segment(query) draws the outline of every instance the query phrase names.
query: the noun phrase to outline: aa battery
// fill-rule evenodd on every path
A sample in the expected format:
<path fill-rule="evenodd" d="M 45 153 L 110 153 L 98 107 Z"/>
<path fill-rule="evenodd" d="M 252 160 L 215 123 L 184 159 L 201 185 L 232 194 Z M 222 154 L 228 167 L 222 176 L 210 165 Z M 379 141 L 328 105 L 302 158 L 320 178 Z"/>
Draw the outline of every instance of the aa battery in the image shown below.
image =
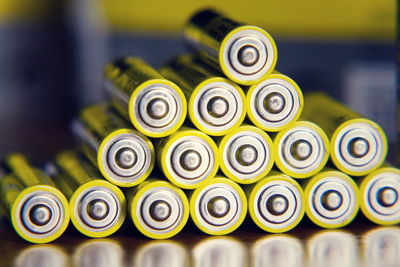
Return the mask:
<path fill-rule="evenodd" d="M 105 178 L 112 183 L 122 187 L 129 187 L 137 185 L 148 177 L 154 166 L 155 159 L 154 148 L 152 143 L 147 137 L 136 131 L 131 129 L 129 125 L 111 109 L 108 104 L 100 104 L 85 108 L 80 115 L 79 120 L 74 123 L 73 128 L 75 135 L 80 139 L 83 144 L 83 150 L 85 154 L 100 171 Z"/>
<path fill-rule="evenodd" d="M 170 136 L 160 141 L 157 146 L 157 157 L 159 165 L 167 179 L 175 185 L 185 189 L 194 189 L 205 183 L 214 177 L 218 171 L 219 165 L 218 148 L 214 141 L 206 134 L 197 130 L 185 127 L 182 128 Z"/>
<path fill-rule="evenodd" d="M 67 151 L 57 155 L 55 161 L 58 172 L 55 179 L 60 188 L 69 199 L 70 207 L 71 220 L 75 227 L 83 234 L 87 236 L 96 238 L 109 236 L 118 230 L 124 222 L 126 215 L 126 201 L 123 192 L 116 186 L 105 180 L 92 165 L 75 152 Z"/>
<path fill-rule="evenodd" d="M 325 94 L 320 92 L 306 94 L 305 101 L 305 106 L 303 110 L 304 118 L 317 124 L 323 129 L 330 139 L 330 153 L 332 161 L 338 169 L 352 176 L 363 176 L 380 167 L 385 159 L 387 152 L 387 138 L 381 127 L 374 122 L 361 116 Z"/>
<path fill-rule="evenodd" d="M 209 68 L 207 68 L 190 55 L 183 55 L 168 62 L 161 70 L 161 74 L 178 84 L 184 93 L 188 102 L 188 112 L 190 120 L 198 129 L 207 134 L 217 136 L 225 135 L 240 125 L 243 121 L 246 115 L 245 104 L 245 96 L 242 90 L 239 86 L 225 78 L 219 76 Z"/>
<path fill-rule="evenodd" d="M 247 201 L 246 196 L 242 188 L 238 184 L 231 180 L 226 178 L 217 176 L 192 192 L 190 196 L 190 215 L 196 226 L 202 231 L 211 235 L 223 235 L 228 234 L 234 231 L 242 224 L 247 212 Z"/>
<path fill-rule="evenodd" d="M 308 121 L 297 121 L 290 127 L 278 133 L 274 138 L 275 162 L 277 167 L 284 173 L 294 178 L 307 178 L 316 174 L 324 168 L 329 157 L 329 139 L 322 129 L 317 125 Z"/>
<path fill-rule="evenodd" d="M 300 185 L 292 178 L 282 173 L 273 170 L 269 175 L 254 185 L 251 185 L 246 188 L 246 192 L 248 199 L 249 214 L 256 225 L 265 231 L 273 233 L 280 233 L 288 231 L 292 229 L 300 222 L 304 215 L 305 211 L 304 193 Z"/>
<path fill-rule="evenodd" d="M 166 181 L 151 179 L 144 182 L 127 192 L 128 208 L 132 220 L 136 228 L 145 236 L 155 239 L 164 239 L 172 237 L 179 233 L 186 224 L 189 217 L 189 202 L 184 192 L 179 188 Z"/>
<path fill-rule="evenodd" d="M 260 28 L 235 21 L 227 17 L 212 10 L 204 10 L 195 14 L 189 21 L 184 29 L 184 39 L 190 48 L 207 60 L 211 65 L 220 70 L 231 80 L 240 84 L 247 85 L 251 85 L 262 79 L 272 72 L 275 67 L 278 55 L 276 45 L 273 39 L 267 32 Z"/>
<path fill-rule="evenodd" d="M 399 198 L 400 194 L 400 170 L 393 167 L 385 166 L 378 169 L 361 179 L 360 188 L 361 211 L 369 220 L 377 224 L 384 225 L 394 225 L 400 223 L 400 202 Z"/>
<path fill-rule="evenodd" d="M 332 169 L 327 168 L 322 171 L 303 184 L 305 195 L 306 213 L 312 222 L 321 227 L 326 228 L 337 228 L 346 226 L 354 219 L 358 212 L 359 208 L 359 194 L 358 187 L 352 178 L 342 172 Z"/>
<path fill-rule="evenodd" d="M 293 124 L 299 117 L 302 112 L 304 101 L 302 92 L 296 82 L 287 76 L 276 71 L 275 71 L 259 82 L 249 87 L 246 93 L 246 99 L 247 113 L 249 118 L 253 124 L 260 128 L 270 132 L 278 132 Z"/>
<path fill-rule="evenodd" d="M 9 173 L 4 176 L 0 181 L 1 201 L 8 212 L 13 226 L 16 232 L 24 239 L 33 243 L 48 243 L 58 238 L 66 229 L 69 223 L 70 218 L 68 202 L 64 195 L 56 187 L 51 178 L 41 171 L 31 166 L 27 161 L 25 157 L 19 154 L 11 154 L 5 160 Z"/>
<path fill-rule="evenodd" d="M 242 125 L 221 139 L 219 143 L 219 148 L 220 166 L 223 173 L 229 178 L 240 184 L 247 184 L 254 183 L 263 178 L 269 173 L 273 165 L 275 156 L 273 142 L 267 133 L 256 127 L 248 125 Z"/>
<path fill-rule="evenodd" d="M 184 95 L 181 90 L 177 85 L 161 76 L 158 72 L 142 60 L 134 57 L 128 57 L 109 63 L 105 68 L 105 82 L 104 86 L 106 91 L 110 96 L 113 105 L 126 119 L 130 121 L 138 131 L 147 136 L 156 138 L 168 136 L 177 130 L 183 123 L 185 119 L 187 111 L 187 103 Z"/>

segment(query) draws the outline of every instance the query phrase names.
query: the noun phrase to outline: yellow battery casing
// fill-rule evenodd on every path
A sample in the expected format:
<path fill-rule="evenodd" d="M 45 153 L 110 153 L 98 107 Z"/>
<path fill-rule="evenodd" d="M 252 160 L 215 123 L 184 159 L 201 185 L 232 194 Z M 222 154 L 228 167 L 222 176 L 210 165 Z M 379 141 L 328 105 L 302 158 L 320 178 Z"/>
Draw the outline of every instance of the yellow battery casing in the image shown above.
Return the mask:
<path fill-rule="evenodd" d="M 303 108 L 304 104 L 304 97 L 302 92 L 300 88 L 296 82 L 289 77 L 275 70 L 263 79 L 258 82 L 247 88 L 246 93 L 246 105 L 247 115 L 251 122 L 256 126 L 268 132 L 278 132 L 283 130 L 293 125 L 299 118 L 302 113 Z M 252 111 L 251 106 L 251 97 L 254 93 L 255 89 L 260 85 L 258 84 L 270 79 L 278 79 L 288 83 L 293 87 L 298 95 L 299 99 L 299 108 L 296 113 L 290 121 L 284 125 L 276 127 L 269 127 L 265 125 L 255 117 L 253 109 Z"/>
<path fill-rule="evenodd" d="M 302 188 L 298 182 L 292 178 L 278 171 L 274 170 L 269 173 L 269 175 L 254 184 L 248 185 L 244 188 L 248 199 L 248 212 L 251 218 L 258 227 L 267 232 L 272 233 L 283 233 L 289 231 L 298 225 L 302 219 L 305 213 L 304 197 L 304 193 Z M 273 228 L 269 227 L 262 223 L 262 221 L 257 217 L 256 212 L 254 206 L 256 194 L 259 189 L 263 186 L 270 181 L 284 181 L 289 183 L 295 186 L 298 190 L 303 204 L 302 205 L 299 214 L 298 218 L 292 223 L 286 227 L 278 229 Z"/>
<path fill-rule="evenodd" d="M 82 127 L 75 127 L 74 129 L 78 131 L 83 131 L 83 133 L 77 133 L 83 144 L 83 152 L 95 166 L 97 166 L 104 178 L 116 185 L 122 187 L 132 187 L 144 181 L 150 174 L 154 166 L 155 160 L 154 147 L 151 141 L 145 136 L 137 131 L 133 130 L 127 123 L 112 110 L 108 104 L 104 103 L 85 108 L 80 115 L 78 123 Z M 139 179 L 134 182 L 120 182 L 115 180 L 108 174 L 103 165 L 102 160 L 102 155 L 106 153 L 105 148 L 108 143 L 116 136 L 121 135 L 122 134 L 133 134 L 138 136 L 143 139 L 151 151 L 151 160 L 150 165 L 146 173 Z"/>
<path fill-rule="evenodd" d="M 388 148 L 386 135 L 380 126 L 371 120 L 365 118 L 335 100 L 324 93 L 320 92 L 313 92 L 305 95 L 305 105 L 303 109 L 302 117 L 315 123 L 322 128 L 327 135 L 330 141 L 330 152 L 331 160 L 338 169 L 347 174 L 353 176 L 364 176 L 380 167 L 385 160 Z M 367 171 L 352 171 L 344 167 L 338 160 L 338 156 L 335 152 L 335 145 L 338 138 L 338 134 L 342 131 L 342 129 L 354 123 L 365 123 L 377 130 L 383 141 L 382 158 L 374 168 Z"/>
<path fill-rule="evenodd" d="M 122 191 L 116 186 L 105 180 L 97 170 L 96 170 L 90 165 L 79 158 L 79 153 L 68 151 L 57 155 L 55 161 L 57 166 L 60 171 L 60 175 L 57 175 L 56 182 L 60 183 L 60 188 L 69 199 L 71 220 L 75 227 L 83 234 L 87 236 L 97 238 L 106 237 L 116 232 L 122 225 L 125 219 L 127 210 L 125 197 Z M 108 189 L 116 195 L 121 208 L 120 215 L 117 222 L 109 229 L 102 231 L 92 231 L 83 226 L 77 218 L 79 215 L 75 213 L 78 211 L 74 209 L 80 204 L 77 202 L 80 195 L 85 191 L 96 186 Z"/>
<path fill-rule="evenodd" d="M 237 83 L 245 85 L 250 85 L 256 83 L 264 78 L 274 70 L 277 60 L 278 51 L 274 40 L 267 32 L 257 26 L 253 26 L 235 21 L 222 15 L 213 12 L 213 18 L 210 19 L 206 18 L 191 19 L 185 26 L 183 32 L 185 38 L 190 44 L 194 44 L 195 50 L 214 67 L 220 70 L 231 80 Z M 267 72 L 263 76 L 256 80 L 252 81 L 243 80 L 236 77 L 229 72 L 224 60 L 224 53 L 228 40 L 237 33 L 244 30 L 253 30 L 258 32 L 266 38 L 271 44 L 274 56 L 271 66 Z"/>
<path fill-rule="evenodd" d="M 2 202 L 8 213 L 11 219 L 11 222 L 16 232 L 24 239 L 33 243 L 47 243 L 53 241 L 62 235 L 68 226 L 70 219 L 69 206 L 66 198 L 56 186 L 49 176 L 48 176 L 40 170 L 31 166 L 23 155 L 19 154 L 12 154 L 6 157 L 5 162 L 11 174 L 7 174 L 0 180 L 1 196 Z M 21 224 L 20 220 L 19 207 L 24 197 L 36 191 L 44 191 L 58 198 L 64 212 L 64 216 L 61 218 L 62 222 L 58 230 L 50 236 L 46 237 L 40 237 L 40 235 L 34 235 L 26 233 Z"/>
<path fill-rule="evenodd" d="M 231 180 L 221 176 L 216 176 L 211 180 L 197 188 L 189 194 L 190 208 L 190 214 L 191 218 L 195 224 L 201 231 L 210 235 L 225 235 L 230 233 L 236 230 L 243 222 L 246 216 L 248 207 L 247 206 L 247 200 L 246 195 L 242 188 L 238 184 Z M 237 222 L 230 227 L 224 230 L 219 230 L 215 231 L 210 229 L 202 224 L 196 214 L 196 208 L 195 206 L 196 200 L 199 196 L 200 192 L 206 189 L 209 185 L 214 184 L 226 184 L 234 188 L 237 192 L 240 198 L 240 201 L 242 206 L 242 210 Z"/>
<path fill-rule="evenodd" d="M 269 135 L 264 131 L 254 126 L 248 124 L 244 124 L 233 131 L 225 136 L 217 142 L 218 146 L 219 155 L 220 161 L 220 167 L 223 173 L 229 178 L 238 183 L 243 184 L 249 184 L 254 183 L 265 177 L 271 170 L 275 161 L 275 155 L 273 142 Z M 241 179 L 234 174 L 228 169 L 226 164 L 224 160 L 224 152 L 227 142 L 232 136 L 236 134 L 244 131 L 248 131 L 256 133 L 262 136 L 262 137 L 266 142 L 270 150 L 270 159 L 264 171 L 255 177 L 250 179 Z"/>
<path fill-rule="evenodd" d="M 241 125 L 246 115 L 245 95 L 241 87 L 229 80 L 223 77 L 218 73 L 202 64 L 194 59 L 192 55 L 183 55 L 169 62 L 160 69 L 160 73 L 174 82 L 179 85 L 186 97 L 188 104 L 188 114 L 191 121 L 197 129 L 209 135 L 216 136 L 220 136 L 225 135 L 236 128 Z M 218 131 L 208 129 L 201 124 L 194 114 L 194 110 L 199 108 L 194 105 L 194 101 L 201 89 L 212 83 L 216 83 L 217 82 L 225 83 L 236 89 L 242 100 L 242 105 L 237 108 L 242 110 L 242 112 L 239 120 L 229 129 Z"/>
<path fill-rule="evenodd" d="M 320 172 L 325 166 L 329 158 L 330 152 L 330 145 L 328 137 L 324 131 L 316 124 L 309 121 L 305 121 L 301 120 L 303 121 L 298 121 L 294 122 L 291 126 L 281 131 L 274 136 L 273 137 L 275 156 L 275 163 L 279 170 L 293 178 L 302 179 L 308 178 Z M 314 169 L 313 171 L 306 172 L 302 173 L 300 172 L 296 172 L 287 168 L 283 163 L 283 159 L 280 155 L 279 149 L 279 145 L 282 141 L 282 139 L 287 132 L 288 131 L 297 127 L 304 127 L 309 128 L 317 133 L 321 138 L 323 142 L 325 151 L 321 152 L 324 153 L 323 159 L 320 163 L 319 167 Z"/>
<path fill-rule="evenodd" d="M 108 84 L 112 85 L 105 85 L 113 89 L 110 91 L 113 106 L 128 120 L 131 122 L 138 131 L 147 136 L 155 138 L 165 137 L 175 132 L 183 123 L 185 119 L 187 111 L 187 103 L 184 95 L 180 88 L 177 85 L 161 76 L 158 72 L 140 58 L 132 57 L 127 57 L 125 59 L 107 64 L 105 67 L 104 75 Z M 178 121 L 175 126 L 164 132 L 159 132 L 159 133 L 147 130 L 138 123 L 138 120 L 134 111 L 135 110 L 134 103 L 138 95 L 143 89 L 153 84 L 164 84 L 172 88 L 177 92 L 182 103 L 182 113 Z"/>
<path fill-rule="evenodd" d="M 128 203 L 128 209 L 131 218 L 136 228 L 144 235 L 150 238 L 155 239 L 167 239 L 172 237 L 176 235 L 183 229 L 187 222 L 189 217 L 189 202 L 187 197 L 183 190 L 166 181 L 151 178 L 138 185 L 137 187 L 131 189 L 126 192 L 126 196 Z M 158 187 L 165 187 L 172 190 L 178 194 L 182 201 L 183 207 L 183 211 L 182 221 L 170 232 L 161 234 L 153 233 L 144 228 L 136 215 L 138 207 L 139 200 L 144 193 L 149 190 Z"/>
<path fill-rule="evenodd" d="M 359 190 L 357 185 L 353 179 L 344 173 L 334 169 L 326 168 L 319 173 L 309 179 L 304 181 L 302 184 L 303 190 L 304 188 L 305 202 L 306 214 L 309 219 L 315 224 L 323 228 L 333 229 L 336 228 L 340 228 L 345 226 L 352 222 L 358 213 L 360 205 Z M 319 181 L 327 177 L 338 177 L 349 183 L 353 189 L 356 193 L 355 198 L 355 208 L 351 215 L 345 220 L 339 223 L 333 224 L 328 224 L 323 222 L 314 216 L 310 208 L 311 202 L 311 190 L 314 185 Z"/>
<path fill-rule="evenodd" d="M 156 153 L 158 164 L 166 178 L 173 184 L 181 188 L 186 189 L 194 189 L 206 183 L 213 178 L 216 174 L 218 170 L 220 163 L 218 152 L 218 148 L 213 139 L 204 133 L 195 129 L 187 127 L 182 127 L 173 134 L 163 139 L 157 144 L 156 148 Z M 167 165 L 167 157 L 166 157 L 168 150 L 174 142 L 185 136 L 193 136 L 198 137 L 206 141 L 210 146 L 214 154 L 214 165 L 211 172 L 205 179 L 200 182 L 196 184 L 184 184 L 176 180 L 173 176 Z"/>
<path fill-rule="evenodd" d="M 382 220 L 372 215 L 367 206 L 368 204 L 366 200 L 365 199 L 367 196 L 367 186 L 374 177 L 382 173 L 389 172 L 396 173 L 394 174 L 400 175 L 400 171 L 398 168 L 392 167 L 391 168 L 390 164 L 385 163 L 382 167 L 374 171 L 358 180 L 359 188 L 360 208 L 365 217 L 372 222 L 379 225 L 395 225 L 400 223 L 400 219 L 388 221 Z"/>

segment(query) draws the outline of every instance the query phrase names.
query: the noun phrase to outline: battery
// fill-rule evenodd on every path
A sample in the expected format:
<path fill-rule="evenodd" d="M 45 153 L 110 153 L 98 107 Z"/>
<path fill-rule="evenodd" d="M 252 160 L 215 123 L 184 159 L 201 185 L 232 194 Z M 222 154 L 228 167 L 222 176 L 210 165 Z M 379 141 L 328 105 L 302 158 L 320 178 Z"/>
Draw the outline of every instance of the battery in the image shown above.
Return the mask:
<path fill-rule="evenodd" d="M 246 101 L 247 113 L 249 118 L 253 124 L 260 128 L 270 132 L 278 132 L 292 125 L 299 117 L 302 112 L 304 102 L 304 98 L 302 92 L 296 82 L 289 77 L 276 71 L 275 71 L 259 82 L 249 87 L 246 93 Z"/>
<path fill-rule="evenodd" d="M 304 194 L 300 185 L 292 178 L 282 173 L 275 171 L 271 171 L 269 175 L 255 184 L 246 187 L 246 192 L 248 199 L 249 212 L 250 216 L 257 226 L 267 232 L 274 233 L 280 233 L 288 231 L 292 229 L 300 222 L 303 217 L 305 212 Z"/>
<path fill-rule="evenodd" d="M 136 249 L 135 247 L 135 251 L 131 266 L 135 266 L 137 267 L 141 266 L 148 267 L 154 266 L 155 267 L 161 265 L 164 267 L 181 267 L 190 266 L 190 261 L 189 257 L 188 252 L 184 246 L 180 243 L 174 241 L 166 240 L 156 240 L 154 241 L 147 242 Z"/>
<path fill-rule="evenodd" d="M 188 102 L 188 112 L 190 120 L 198 129 L 207 134 L 215 136 L 225 135 L 240 125 L 243 121 L 246 115 L 245 104 L 245 96 L 243 90 L 237 85 L 209 68 L 206 68 L 204 64 L 191 55 L 182 55 L 171 60 L 161 68 L 160 73 L 180 86 L 185 95 Z"/>
<path fill-rule="evenodd" d="M 0 181 L 0 193 L 1 201 L 8 212 L 13 226 L 16 232 L 24 239 L 33 243 L 48 243 L 60 237 L 67 227 L 69 223 L 70 218 L 68 202 L 64 195 L 56 187 L 51 178 L 40 170 L 32 166 L 22 154 L 11 154 L 5 158 L 4 162 L 9 172 Z"/>
<path fill-rule="evenodd" d="M 337 168 L 347 174 L 354 176 L 364 176 L 381 166 L 386 157 L 388 147 L 386 135 L 378 124 L 361 116 L 322 92 L 309 93 L 305 97 L 305 106 L 303 110 L 303 114 L 305 118 L 317 124 L 323 129 L 330 139 L 330 153 L 332 161 Z"/>
<path fill-rule="evenodd" d="M 126 192 L 126 196 L 128 201 L 128 210 L 135 227 L 144 235 L 153 239 L 166 239 L 174 236 L 180 232 L 186 224 L 189 217 L 189 202 L 184 192 L 179 188 L 166 181 L 154 179 L 149 179 Z"/>
<path fill-rule="evenodd" d="M 221 71 L 231 80 L 237 83 L 245 85 L 250 85 L 255 83 L 262 79 L 272 72 L 276 65 L 278 54 L 275 42 L 271 36 L 265 31 L 258 27 L 235 21 L 213 10 L 207 9 L 199 12 L 194 15 L 185 26 L 183 31 L 184 39 L 190 48 L 209 62 L 215 68 Z"/>
<path fill-rule="evenodd" d="M 247 201 L 246 196 L 242 188 L 238 184 L 231 180 L 223 177 L 217 176 L 193 191 L 190 195 L 190 215 L 196 226 L 205 233 L 212 235 L 223 235 L 228 234 L 236 230 L 242 223 L 245 218 L 247 211 Z"/>
<path fill-rule="evenodd" d="M 229 178 L 240 184 L 247 184 L 254 183 L 263 178 L 270 172 L 274 162 L 274 149 L 272 140 L 266 132 L 254 126 L 248 125 L 242 125 L 221 139 L 219 143 L 219 147 L 220 167 L 223 173 Z"/>
<path fill-rule="evenodd" d="M 124 250 L 119 241 L 106 238 L 100 239 L 85 241 L 78 245 L 74 251 L 68 266 L 111 266 L 120 267 L 125 266 L 125 256 Z"/>
<path fill-rule="evenodd" d="M 127 57 L 112 62 L 106 65 L 105 70 L 105 79 L 104 86 L 106 93 L 110 96 L 112 104 L 126 119 L 130 121 L 138 131 L 147 136 L 157 138 L 168 136 L 177 130 L 183 123 L 186 117 L 187 111 L 187 103 L 184 94 L 178 86 L 165 78 L 140 58 L 132 57 Z"/>
<path fill-rule="evenodd" d="M 127 210 L 125 197 L 122 191 L 116 186 L 105 180 L 101 175 L 94 167 L 94 166 L 81 157 L 78 152 L 66 151 L 57 155 L 55 161 L 58 173 L 55 177 L 56 184 L 59 184 L 59 187 L 69 199 L 70 207 L 71 220 L 77 230 L 86 236 L 99 238 L 109 236 L 118 230 L 122 225 L 125 219 Z"/>
<path fill-rule="evenodd" d="M 304 192 L 305 192 L 306 214 L 311 221 L 317 225 L 324 228 L 338 228 L 346 226 L 354 219 L 358 212 L 359 208 L 359 192 L 358 187 L 352 178 L 342 172 L 332 169 L 327 168 L 322 171 L 308 180 L 303 184 Z"/>
<path fill-rule="evenodd" d="M 294 178 L 307 178 L 316 174 L 323 169 L 326 164 L 329 157 L 329 139 L 323 130 L 317 125 L 309 121 L 297 121 L 290 127 L 280 132 L 273 138 L 274 142 L 275 160 L 276 166 L 284 173 Z"/>
<path fill-rule="evenodd" d="M 380 225 L 394 225 L 400 223 L 400 170 L 385 164 L 384 166 L 367 175 L 361 179 L 360 184 L 361 212 L 371 221 Z"/>
<path fill-rule="evenodd" d="M 104 178 L 116 185 L 123 187 L 131 187 L 136 185 L 143 181 L 148 177 L 154 166 L 155 159 L 154 148 L 150 140 L 142 134 L 134 130 L 120 117 L 116 113 L 107 103 L 87 107 L 82 111 L 78 120 L 74 122 L 73 127 L 74 133 L 83 144 L 83 152 L 100 171 Z"/>
<path fill-rule="evenodd" d="M 173 134 L 161 140 L 157 145 L 157 157 L 158 163 L 167 179 L 175 185 L 185 189 L 195 189 L 215 176 L 218 170 L 219 166 L 218 148 L 212 138 L 200 131 L 187 127 L 183 127 Z"/>
<path fill-rule="evenodd" d="M 30 266 L 37 264 L 41 266 L 68 266 L 69 259 L 69 255 L 62 249 L 59 246 L 47 244 L 42 244 L 40 245 L 33 245 L 22 249 L 14 260 L 13 264 L 8 264 L 3 261 L 6 259 L 2 259 L 2 264 L 6 264 L 3 266 L 13 266 L 17 267 Z M 9 257 L 8 259 L 12 259 L 12 257 Z"/>

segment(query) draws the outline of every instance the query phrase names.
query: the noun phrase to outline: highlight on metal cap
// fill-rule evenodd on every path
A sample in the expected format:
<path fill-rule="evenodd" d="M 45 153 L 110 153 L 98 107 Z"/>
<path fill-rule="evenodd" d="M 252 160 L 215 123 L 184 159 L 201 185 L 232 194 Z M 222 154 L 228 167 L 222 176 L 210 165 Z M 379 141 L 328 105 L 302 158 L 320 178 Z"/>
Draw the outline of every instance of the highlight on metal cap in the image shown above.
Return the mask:
<path fill-rule="evenodd" d="M 360 193 L 361 209 L 364 215 L 371 221 L 377 224 L 384 225 L 394 225 L 400 223 L 400 170 L 392 167 L 383 167 L 367 175 L 362 181 L 360 187 Z"/>
<path fill-rule="evenodd" d="M 247 212 L 247 200 L 244 192 L 240 186 L 231 180 L 223 177 L 215 177 L 207 183 L 196 189 L 190 197 L 190 210 L 191 218 L 199 229 L 207 234 L 216 235 L 222 235 L 230 233 L 237 229 L 242 223 Z"/>
<path fill-rule="evenodd" d="M 238 126 L 242 123 L 246 115 L 245 100 L 245 96 L 241 88 L 237 85 L 224 78 L 215 77 L 206 80 L 197 86 L 190 98 L 188 112 L 193 124 L 199 129 L 207 134 L 218 136 L 226 134 Z"/>
<path fill-rule="evenodd" d="M 177 187 L 165 181 L 154 181 L 148 183 L 139 189 L 133 198 L 130 204 L 130 214 L 136 228 L 144 235 L 154 239 L 165 239 L 174 236 L 180 232 L 186 224 L 189 216 L 189 202 L 184 192 Z"/>
<path fill-rule="evenodd" d="M 272 73 L 260 82 L 255 84 L 250 87 L 246 95 L 247 113 L 250 120 L 258 127 L 268 131 L 275 132 L 280 131 L 294 123 L 299 117 L 302 111 L 304 103 L 304 100 L 302 92 L 297 84 L 292 79 L 285 75 L 278 73 Z"/>
<path fill-rule="evenodd" d="M 208 135 L 196 130 L 181 130 L 169 137 L 167 142 L 163 144 L 163 146 L 159 160 L 163 172 L 168 180 L 179 187 L 186 189 L 194 189 L 214 177 L 217 171 L 219 166 L 218 149 L 214 141 Z"/>
<path fill-rule="evenodd" d="M 360 118 L 347 121 L 339 126 L 333 134 L 331 138 L 331 154 L 332 160 L 337 168 L 350 175 L 357 176 L 362 176 L 367 174 L 381 166 L 385 159 L 387 152 L 387 138 L 381 127 L 374 122 L 367 119 Z"/>
<path fill-rule="evenodd" d="M 219 145 L 219 149 L 220 165 L 221 169 L 225 175 L 236 182 L 243 184 L 248 184 L 256 182 L 266 176 L 273 166 L 274 160 L 273 142 L 266 132 L 253 126 L 246 125 L 239 127 L 227 135 L 223 137 Z"/>
<path fill-rule="evenodd" d="M 147 178 L 154 166 L 155 157 L 153 144 L 151 142 L 148 138 L 138 133 L 128 129 L 121 129 L 111 133 L 101 143 L 98 154 L 99 169 L 107 180 L 114 184 L 124 187 L 130 187 L 138 184 Z"/>
<path fill-rule="evenodd" d="M 317 225 L 326 228 L 338 228 L 348 225 L 355 217 L 359 209 L 359 205 L 358 188 L 354 180 L 342 172 L 333 170 L 326 170 L 314 176 L 308 181 L 304 191 L 305 192 L 306 206 L 306 215 Z"/>
<path fill-rule="evenodd" d="M 304 196 L 302 188 L 295 180 L 284 174 L 275 173 L 259 181 L 251 190 L 249 198 L 249 213 L 255 224 L 265 231 L 273 233 L 280 233 L 288 231 L 294 228 L 301 220 L 304 214 L 305 210 Z"/>
<path fill-rule="evenodd" d="M 91 237 L 105 237 L 110 235 L 117 231 L 121 227 L 126 215 L 126 202 L 125 197 L 121 190 L 116 186 L 104 180 L 94 180 L 84 184 L 77 189 L 73 194 L 70 201 L 71 217 L 72 222 L 77 229 L 84 234 Z"/>
<path fill-rule="evenodd" d="M 297 121 L 290 127 L 278 133 L 274 139 L 275 153 L 275 161 L 277 166 L 281 171 L 290 176 L 296 178 L 307 178 L 316 174 L 324 168 L 329 157 L 329 139 L 322 129 L 314 123 L 307 121 Z"/>
<path fill-rule="evenodd" d="M 62 193 L 57 189 L 53 187 L 45 185 L 37 185 L 25 188 L 17 197 L 14 202 L 11 209 L 11 220 L 15 230 L 21 237 L 28 241 L 35 243 L 48 243 L 58 238 L 66 229 L 69 223 L 70 217 L 68 201 Z"/>

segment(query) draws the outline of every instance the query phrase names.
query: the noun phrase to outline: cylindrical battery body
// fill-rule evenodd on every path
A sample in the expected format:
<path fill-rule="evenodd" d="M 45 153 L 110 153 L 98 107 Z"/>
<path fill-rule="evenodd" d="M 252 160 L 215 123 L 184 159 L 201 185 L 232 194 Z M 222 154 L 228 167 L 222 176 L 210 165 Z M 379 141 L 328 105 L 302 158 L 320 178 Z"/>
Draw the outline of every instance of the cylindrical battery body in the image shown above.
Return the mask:
<path fill-rule="evenodd" d="M 245 96 L 242 89 L 234 83 L 208 68 L 201 62 L 191 55 L 183 55 L 172 60 L 162 67 L 160 73 L 180 86 L 185 95 L 188 102 L 188 112 L 190 120 L 198 129 L 207 134 L 217 136 L 225 135 L 240 125 L 243 121 L 246 115 L 245 104 Z"/>
<path fill-rule="evenodd" d="M 82 233 L 90 237 L 105 237 L 110 235 L 117 231 L 122 225 L 126 216 L 126 201 L 123 192 L 116 186 L 105 180 L 97 170 L 77 153 L 70 151 L 57 154 L 55 161 L 58 172 L 55 178 L 56 183 L 62 184 L 60 188 L 69 199 L 70 206 L 71 220 L 75 227 Z"/>
<path fill-rule="evenodd" d="M 0 181 L 0 189 L 1 201 L 8 212 L 13 226 L 16 232 L 24 239 L 33 243 L 48 243 L 58 238 L 66 229 L 69 223 L 70 218 L 68 201 L 59 189 L 57 189 L 51 178 L 41 171 L 31 166 L 27 161 L 25 157 L 19 154 L 11 154 L 5 160 L 9 173 L 4 176 Z"/>
<path fill-rule="evenodd" d="M 183 123 L 185 119 L 187 111 L 187 103 L 184 95 L 181 90 L 177 85 L 161 76 L 158 72 L 142 60 L 134 57 L 128 57 L 109 63 L 105 68 L 105 82 L 104 86 L 106 91 L 110 96 L 112 104 L 126 119 L 130 121 L 138 131 L 150 137 L 158 138 L 168 136 L 177 130 Z"/>
<path fill-rule="evenodd" d="M 245 85 L 251 85 L 262 79 L 274 70 L 278 55 L 276 45 L 273 39 L 267 32 L 260 28 L 235 21 L 220 14 L 212 10 L 204 10 L 195 14 L 188 22 L 183 31 L 184 39 L 189 46 L 193 50 L 208 61 L 212 66 L 221 71 L 231 80 L 237 83 Z"/>
<path fill-rule="evenodd" d="M 153 145 L 147 137 L 129 127 L 125 121 L 112 110 L 108 104 L 98 104 L 100 105 L 90 106 L 83 110 L 79 118 L 73 125 L 74 134 L 78 137 L 83 144 L 83 149 L 84 153 L 99 170 L 104 177 L 113 184 L 124 187 L 129 187 L 137 185 L 148 177 L 154 166 L 155 158 Z"/>
<path fill-rule="evenodd" d="M 344 173 L 354 176 L 364 176 L 381 166 L 385 159 L 387 152 L 387 138 L 381 127 L 371 120 L 364 118 L 327 95 L 320 92 L 306 94 L 305 99 L 305 104 L 302 115 L 306 120 L 310 120 L 321 127 L 330 139 L 330 152 L 331 158 L 335 166 Z"/>

